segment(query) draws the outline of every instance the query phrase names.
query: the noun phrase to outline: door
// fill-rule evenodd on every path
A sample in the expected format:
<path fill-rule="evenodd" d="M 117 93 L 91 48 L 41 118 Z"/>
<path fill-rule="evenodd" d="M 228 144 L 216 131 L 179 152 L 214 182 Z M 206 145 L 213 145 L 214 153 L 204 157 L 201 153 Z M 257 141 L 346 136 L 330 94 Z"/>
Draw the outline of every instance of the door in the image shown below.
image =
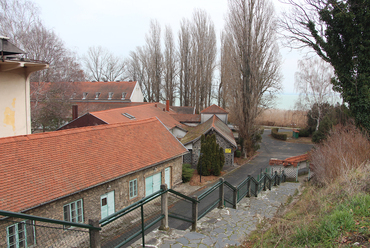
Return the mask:
<path fill-rule="evenodd" d="M 101 196 L 101 217 L 102 219 L 114 213 L 115 211 L 114 190 L 110 192 Z"/>
<path fill-rule="evenodd" d="M 167 184 L 167 188 L 170 189 L 171 187 L 171 179 L 170 181 L 171 177 L 171 168 L 169 167 L 165 169 L 165 184 Z"/>
<path fill-rule="evenodd" d="M 145 181 L 146 186 L 145 187 L 146 189 L 145 196 L 148 196 L 160 190 L 161 180 L 161 172 L 146 178 Z"/>

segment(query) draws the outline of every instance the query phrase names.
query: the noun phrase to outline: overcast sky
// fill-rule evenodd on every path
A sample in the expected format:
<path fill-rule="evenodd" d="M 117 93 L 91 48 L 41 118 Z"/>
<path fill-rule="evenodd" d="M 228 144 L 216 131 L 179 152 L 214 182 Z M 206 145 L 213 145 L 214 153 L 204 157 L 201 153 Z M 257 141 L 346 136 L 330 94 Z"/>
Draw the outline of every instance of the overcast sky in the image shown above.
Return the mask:
<path fill-rule="evenodd" d="M 225 14 L 227 13 L 227 0 L 189 0 L 185 1 L 173 0 L 67 0 L 60 1 L 52 0 L 32 0 L 37 4 L 40 9 L 41 17 L 47 27 L 53 29 L 58 36 L 65 42 L 67 47 L 77 52 L 80 57 L 92 46 L 101 46 L 106 48 L 115 54 L 127 58 L 130 51 L 135 50 L 136 46 L 141 46 L 145 44 L 145 34 L 148 32 L 151 19 L 157 19 L 162 26 L 162 33 L 163 35 L 165 25 L 171 25 L 176 38 L 181 18 L 191 19 L 193 10 L 198 8 L 203 9 L 209 14 L 215 25 L 218 37 L 224 25 Z M 283 93 L 294 93 L 294 74 L 296 70 L 296 61 L 302 57 L 297 51 L 290 52 L 289 49 L 281 48 L 281 53 L 283 61 L 282 72 L 284 77 L 283 82 Z M 276 0 L 272 0 L 276 7 L 276 12 L 279 13 L 283 6 Z M 218 46 L 221 45 L 218 38 Z"/>

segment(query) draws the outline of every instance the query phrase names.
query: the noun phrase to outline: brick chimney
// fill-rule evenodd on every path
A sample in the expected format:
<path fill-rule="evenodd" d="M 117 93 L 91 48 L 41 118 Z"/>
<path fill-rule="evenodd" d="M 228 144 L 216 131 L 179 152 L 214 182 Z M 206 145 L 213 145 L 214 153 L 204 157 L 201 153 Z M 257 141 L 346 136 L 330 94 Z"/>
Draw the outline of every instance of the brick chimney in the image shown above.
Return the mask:
<path fill-rule="evenodd" d="M 166 100 L 166 111 L 169 112 L 169 100 Z"/>
<path fill-rule="evenodd" d="M 72 105 L 72 120 L 74 120 L 78 118 L 78 105 Z"/>

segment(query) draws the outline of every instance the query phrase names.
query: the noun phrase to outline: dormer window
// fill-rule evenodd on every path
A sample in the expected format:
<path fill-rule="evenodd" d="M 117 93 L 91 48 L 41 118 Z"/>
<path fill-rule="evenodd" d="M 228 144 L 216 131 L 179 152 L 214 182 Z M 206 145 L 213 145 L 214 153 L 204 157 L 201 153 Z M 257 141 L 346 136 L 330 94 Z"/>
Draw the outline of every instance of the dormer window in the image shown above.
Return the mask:
<path fill-rule="evenodd" d="M 70 100 L 73 100 L 75 98 L 76 94 L 76 92 L 75 92 L 71 95 Z"/>
<path fill-rule="evenodd" d="M 101 93 L 100 92 L 96 92 L 95 96 L 95 100 L 98 100 Z"/>
<path fill-rule="evenodd" d="M 83 98 L 81 99 L 85 100 L 87 97 L 88 93 L 86 92 L 83 93 Z"/>
<path fill-rule="evenodd" d="M 108 100 L 112 100 L 113 94 L 113 92 L 109 92 L 108 95 Z"/>
<path fill-rule="evenodd" d="M 126 95 L 127 93 L 126 92 L 122 92 L 122 96 L 121 100 L 125 100 Z"/>

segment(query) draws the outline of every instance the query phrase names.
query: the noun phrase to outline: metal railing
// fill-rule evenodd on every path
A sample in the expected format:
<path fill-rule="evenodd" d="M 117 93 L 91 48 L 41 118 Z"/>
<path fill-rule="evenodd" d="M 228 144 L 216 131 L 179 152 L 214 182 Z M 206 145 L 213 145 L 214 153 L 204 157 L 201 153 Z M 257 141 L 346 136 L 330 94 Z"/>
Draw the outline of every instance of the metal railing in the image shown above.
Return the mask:
<path fill-rule="evenodd" d="M 0 210 L 0 215 L 8 217 L 0 219 L 0 224 L 3 228 L 0 232 L 0 247 L 62 247 L 90 247 L 95 245 L 96 237 L 101 229 L 95 221 L 90 221 L 90 225 L 80 223 L 70 222 L 41 217 L 31 215 Z"/>
<path fill-rule="evenodd" d="M 89 225 L 46 218 L 23 214 L 4 211 L 0 211 L 0 215 L 11 217 L 11 219 L 1 219 L 0 224 L 4 225 L 7 231 L 3 237 L 0 236 L 0 247 L 11 247 L 11 242 L 18 242 L 15 247 L 24 245 L 42 247 L 121 247 L 132 241 L 136 238 L 141 235 L 142 245 L 145 246 L 145 235 L 147 231 L 159 222 L 161 222 L 160 229 L 168 229 L 168 219 L 172 218 L 187 222 L 192 224 L 192 230 L 195 231 L 197 227 L 197 221 L 215 208 L 227 206 L 228 207 L 237 208 L 237 203 L 241 201 L 244 197 L 258 196 L 261 191 L 270 190 L 272 186 L 276 186 L 285 181 L 286 177 L 284 171 L 280 174 L 276 173 L 271 176 L 265 173 L 257 180 L 250 176 L 250 175 L 237 186 L 233 186 L 222 178 L 211 187 L 198 196 L 190 197 L 171 189 L 167 189 L 167 185 L 161 185 L 161 190 L 130 205 L 98 221 L 89 220 Z"/>

